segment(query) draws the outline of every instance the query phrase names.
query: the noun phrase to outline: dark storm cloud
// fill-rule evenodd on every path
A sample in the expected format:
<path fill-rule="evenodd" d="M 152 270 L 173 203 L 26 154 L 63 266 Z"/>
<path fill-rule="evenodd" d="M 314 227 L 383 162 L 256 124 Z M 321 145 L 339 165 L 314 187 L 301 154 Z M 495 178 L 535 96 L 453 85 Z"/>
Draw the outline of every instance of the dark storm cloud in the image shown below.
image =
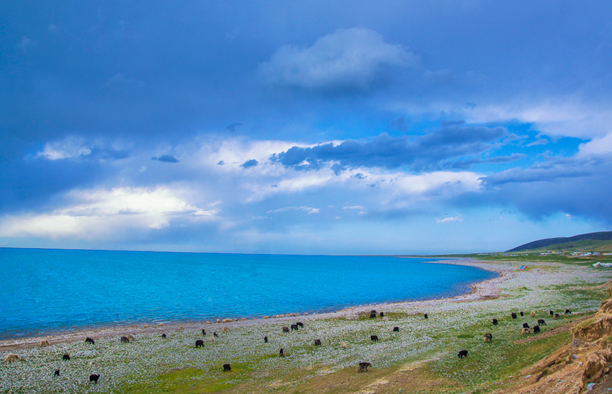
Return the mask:
<path fill-rule="evenodd" d="M 271 160 L 299 170 L 316 170 L 331 162 L 335 162 L 333 170 L 337 172 L 349 167 L 381 167 L 391 169 L 405 166 L 417 171 L 436 169 L 444 167 L 444 162 L 461 157 L 480 154 L 493 148 L 495 142 L 507 134 L 506 130 L 502 127 L 489 128 L 472 126 L 468 127 L 451 126 L 438 129 L 421 137 L 412 138 L 407 136 L 395 137 L 383 134 L 369 141 L 363 142 L 348 140 L 336 146 L 331 143 L 304 148 L 295 146 L 284 152 L 272 155 Z"/>
<path fill-rule="evenodd" d="M 156 157 L 152 157 L 151 160 L 153 160 L 168 163 L 177 163 L 180 161 L 171 155 L 161 155 L 163 156 Z"/>

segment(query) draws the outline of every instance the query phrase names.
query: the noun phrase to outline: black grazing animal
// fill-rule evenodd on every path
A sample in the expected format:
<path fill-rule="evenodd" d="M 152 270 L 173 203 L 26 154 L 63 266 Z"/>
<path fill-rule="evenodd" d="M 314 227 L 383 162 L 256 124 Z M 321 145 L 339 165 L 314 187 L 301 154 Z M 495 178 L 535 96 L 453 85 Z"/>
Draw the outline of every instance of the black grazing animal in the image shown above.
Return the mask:
<path fill-rule="evenodd" d="M 544 319 L 538 319 L 538 325 L 547 325 Z"/>
<path fill-rule="evenodd" d="M 377 336 L 378 335 L 371 335 L 371 341 L 377 341 L 379 340 Z"/>
<path fill-rule="evenodd" d="M 291 330 L 298 330 L 298 326 L 297 324 L 293 324 L 289 327 L 291 327 Z"/>
<path fill-rule="evenodd" d="M 161 338 L 167 338 L 166 334 L 164 332 L 161 336 Z"/>
<path fill-rule="evenodd" d="M 380 317 L 384 317 L 384 312 L 380 312 Z"/>
<path fill-rule="evenodd" d="M 567 310 L 566 308 L 565 313 L 567 315 L 571 314 L 571 312 L 568 308 Z"/>
<path fill-rule="evenodd" d="M 281 348 L 279 353 L 280 357 L 285 357 L 285 353 L 283 348 Z"/>
<path fill-rule="evenodd" d="M 399 332 L 399 330 L 400 332 L 399 327 L 394 327 L 393 330 L 393 332 Z"/>
<path fill-rule="evenodd" d="M 365 362 L 360 362 L 359 365 L 358 372 L 367 372 L 368 367 L 371 367 L 371 363 Z"/>
<path fill-rule="evenodd" d="M 289 327 L 282 327 L 282 332 L 290 332 Z"/>
<path fill-rule="evenodd" d="M 376 316 L 377 314 L 375 310 L 372 310 L 370 314 L 370 318 L 376 318 Z"/>
<path fill-rule="evenodd" d="M 71 359 L 69 354 L 64 354 L 62 358 L 64 360 L 69 360 Z"/>
<path fill-rule="evenodd" d="M 296 325 L 302 327 L 300 328 L 304 328 L 304 324 L 301 322 L 297 322 Z"/>
<path fill-rule="evenodd" d="M 200 347 L 204 347 L 204 341 L 202 340 L 196 340 L 195 345 L 196 348 Z"/>
<path fill-rule="evenodd" d="M 93 382 L 97 384 L 98 380 L 99 380 L 100 376 L 99 374 L 91 374 L 88 381 Z"/>
<path fill-rule="evenodd" d="M 129 343 L 130 341 L 127 337 L 123 336 L 121 338 L 121 342 L 124 343 Z"/>
<path fill-rule="evenodd" d="M 517 314 L 513 312 L 511 314 L 512 319 L 516 319 L 517 318 Z"/>
<path fill-rule="evenodd" d="M 550 310 L 549 313 L 550 316 L 553 316 L 554 315 L 554 311 Z"/>
<path fill-rule="evenodd" d="M 492 334 L 490 333 L 488 333 L 484 335 L 485 341 L 486 342 L 492 342 Z"/>
<path fill-rule="evenodd" d="M 58 369 L 56 369 L 54 373 L 54 376 L 60 376 L 60 370 Z"/>
<path fill-rule="evenodd" d="M 492 318 L 492 324 L 494 325 L 498 325 L 498 320 L 494 318 L 493 320 Z"/>
<path fill-rule="evenodd" d="M 90 344 L 95 345 L 95 341 L 92 338 L 88 337 L 87 337 L 85 341 L 85 343 L 89 343 Z"/>
<path fill-rule="evenodd" d="M 213 332 L 214 337 L 218 337 L 218 334 L 215 332 Z"/>
<path fill-rule="evenodd" d="M 559 319 L 560 317 L 561 316 L 557 313 L 554 314 L 554 319 Z"/>
<path fill-rule="evenodd" d="M 533 333 L 535 334 L 540 333 L 540 327 L 537 325 L 536 324 L 533 328 Z"/>
<path fill-rule="evenodd" d="M 224 364 L 223 367 L 223 372 L 231 372 L 231 365 L 229 364 Z"/>
<path fill-rule="evenodd" d="M 529 328 L 529 327 L 528 323 L 523 323 L 522 327 L 525 328 Z"/>
<path fill-rule="evenodd" d="M 264 338 L 264 343 L 268 343 L 268 338 L 266 335 Z"/>
<path fill-rule="evenodd" d="M 200 330 L 202 331 L 202 335 L 206 336 L 206 332 L 205 329 Z"/>
<path fill-rule="evenodd" d="M 460 350 L 458 354 L 458 358 L 463 358 L 467 357 L 469 352 L 467 351 L 469 350 Z"/>
<path fill-rule="evenodd" d="M 321 345 L 321 341 L 320 339 L 316 339 L 314 342 L 315 347 L 316 346 L 320 346 Z"/>
<path fill-rule="evenodd" d="M 428 319 L 428 314 L 425 313 L 424 316 L 425 319 Z"/>
<path fill-rule="evenodd" d="M 524 315 L 523 311 L 520 311 L 520 316 L 523 317 Z"/>

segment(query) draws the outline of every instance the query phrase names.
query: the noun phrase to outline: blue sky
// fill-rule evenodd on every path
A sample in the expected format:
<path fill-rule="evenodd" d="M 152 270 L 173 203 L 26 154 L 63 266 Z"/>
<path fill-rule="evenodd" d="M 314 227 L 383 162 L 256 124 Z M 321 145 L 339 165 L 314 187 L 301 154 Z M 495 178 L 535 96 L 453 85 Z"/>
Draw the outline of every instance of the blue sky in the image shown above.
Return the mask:
<path fill-rule="evenodd" d="M 366 254 L 478 252 L 505 250 L 535 239 L 611 229 L 612 217 L 609 195 L 612 190 L 612 6 L 611 2 L 529 1 L 204 1 L 3 1 L 0 6 L 0 246 L 263 253 Z"/>

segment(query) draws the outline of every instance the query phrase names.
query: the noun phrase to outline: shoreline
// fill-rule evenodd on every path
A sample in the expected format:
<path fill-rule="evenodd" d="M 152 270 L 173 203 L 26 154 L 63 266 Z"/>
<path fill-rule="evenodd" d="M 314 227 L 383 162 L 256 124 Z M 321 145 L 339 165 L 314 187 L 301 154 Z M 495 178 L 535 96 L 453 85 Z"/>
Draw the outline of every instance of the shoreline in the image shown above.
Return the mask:
<path fill-rule="evenodd" d="M 350 307 L 332 312 L 313 313 L 308 315 L 300 314 L 296 316 L 261 318 L 234 321 L 226 323 L 212 322 L 208 324 L 204 321 L 189 321 L 159 325 L 154 323 L 148 324 L 129 324 L 107 325 L 95 327 L 86 327 L 54 331 L 46 335 L 39 335 L 12 339 L 0 340 L 0 351 L 7 351 L 23 349 L 31 349 L 37 347 L 42 340 L 47 340 L 51 346 L 66 343 L 82 341 L 87 337 L 95 339 L 126 335 L 158 333 L 177 331 L 182 328 L 186 330 L 197 330 L 210 327 L 211 331 L 220 330 L 224 327 L 242 327 L 298 320 L 315 320 L 336 317 L 343 317 L 356 316 L 360 313 L 368 312 L 373 309 L 380 310 L 381 308 L 396 309 L 406 308 L 415 309 L 427 308 L 437 303 L 444 302 L 452 303 L 491 300 L 498 298 L 500 292 L 499 285 L 515 276 L 512 269 L 489 262 L 478 262 L 472 259 L 456 259 L 428 261 L 422 263 L 431 264 L 443 264 L 469 266 L 482 269 L 500 274 L 497 277 L 474 283 L 469 285 L 470 291 L 466 293 L 450 297 L 411 301 L 389 302 L 382 301 L 374 304 L 367 304 Z"/>

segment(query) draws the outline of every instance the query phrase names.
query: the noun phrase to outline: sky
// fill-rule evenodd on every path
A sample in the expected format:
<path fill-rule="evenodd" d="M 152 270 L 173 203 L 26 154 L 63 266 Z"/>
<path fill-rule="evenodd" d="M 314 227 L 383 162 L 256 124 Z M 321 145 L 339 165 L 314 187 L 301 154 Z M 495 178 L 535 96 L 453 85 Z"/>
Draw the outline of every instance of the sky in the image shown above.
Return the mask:
<path fill-rule="evenodd" d="M 605 1 L 481 1 L 477 0 L 387 1 L 274 1 L 159 0 L 29 1 L 0 1 L 0 247 L 69 248 L 240 253 L 319 254 L 423 254 L 503 251 L 537 239 L 609 230 L 612 216 L 612 3 Z"/>

